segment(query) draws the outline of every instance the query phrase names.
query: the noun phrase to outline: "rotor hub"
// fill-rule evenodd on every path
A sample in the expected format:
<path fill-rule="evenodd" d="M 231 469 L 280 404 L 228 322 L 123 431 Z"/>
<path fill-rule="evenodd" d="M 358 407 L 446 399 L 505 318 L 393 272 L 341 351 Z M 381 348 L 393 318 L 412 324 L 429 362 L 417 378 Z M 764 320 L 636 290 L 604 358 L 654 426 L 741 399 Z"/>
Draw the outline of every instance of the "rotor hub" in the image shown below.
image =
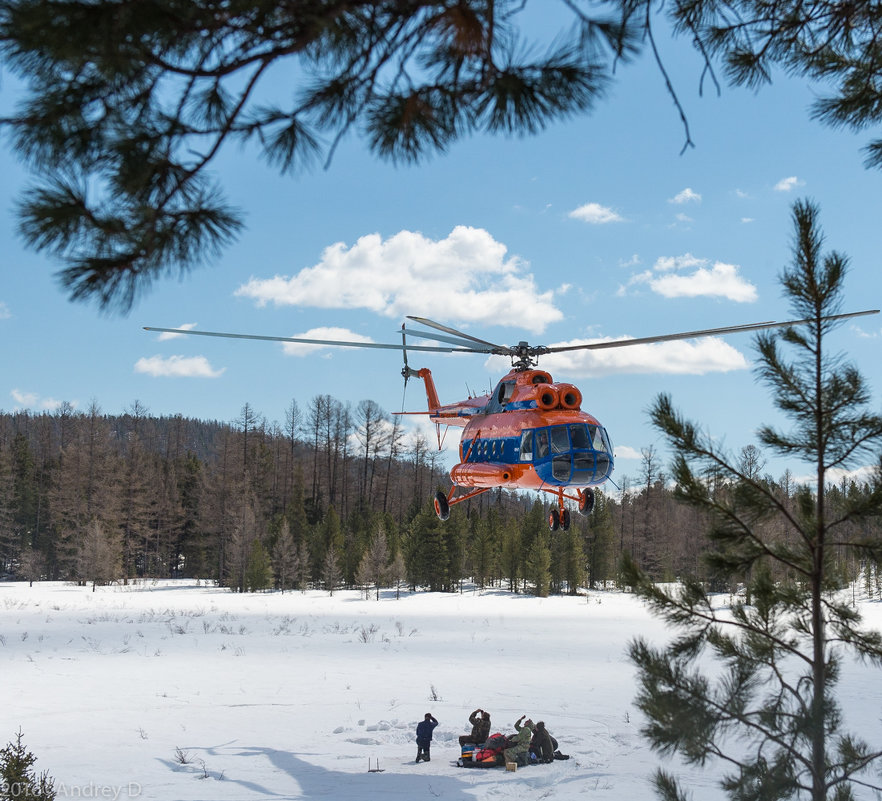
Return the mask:
<path fill-rule="evenodd" d="M 509 352 L 512 362 L 512 367 L 517 371 L 523 371 L 534 368 L 538 363 L 538 356 L 550 352 L 546 346 L 531 346 L 527 341 L 521 341 L 515 346 L 510 347 Z"/>

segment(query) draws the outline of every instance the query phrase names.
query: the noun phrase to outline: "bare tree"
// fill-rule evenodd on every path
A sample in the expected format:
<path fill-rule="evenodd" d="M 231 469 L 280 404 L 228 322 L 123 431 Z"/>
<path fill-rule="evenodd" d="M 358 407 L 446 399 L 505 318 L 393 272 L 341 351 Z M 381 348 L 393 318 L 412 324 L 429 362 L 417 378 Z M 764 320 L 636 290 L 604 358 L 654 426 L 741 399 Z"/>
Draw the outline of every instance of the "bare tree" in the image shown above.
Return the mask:
<path fill-rule="evenodd" d="M 93 592 L 98 584 L 107 584 L 123 577 L 123 557 L 121 537 L 118 532 L 111 527 L 106 527 L 95 518 L 89 522 L 78 553 L 77 570 L 79 578 L 85 581 L 91 581 Z"/>
<path fill-rule="evenodd" d="M 343 579 L 342 571 L 339 566 L 336 550 L 332 548 L 328 548 L 322 563 L 321 576 L 323 588 L 332 596 L 335 590 L 340 587 Z"/>
<path fill-rule="evenodd" d="M 283 519 L 273 550 L 273 566 L 278 585 L 282 592 L 294 584 L 295 578 L 297 551 L 287 519 Z"/>
<path fill-rule="evenodd" d="M 406 564 L 402 553 L 398 550 L 388 568 L 388 579 L 390 583 L 396 590 L 396 599 L 400 599 L 400 591 L 402 584 L 406 584 L 407 574 Z"/>
<path fill-rule="evenodd" d="M 356 408 L 356 424 L 355 435 L 362 447 L 361 457 L 363 461 L 360 485 L 358 492 L 360 500 L 368 499 L 372 496 L 373 480 L 377 458 L 384 444 L 385 423 L 387 419 L 385 414 L 379 405 L 371 400 L 362 400 Z"/>

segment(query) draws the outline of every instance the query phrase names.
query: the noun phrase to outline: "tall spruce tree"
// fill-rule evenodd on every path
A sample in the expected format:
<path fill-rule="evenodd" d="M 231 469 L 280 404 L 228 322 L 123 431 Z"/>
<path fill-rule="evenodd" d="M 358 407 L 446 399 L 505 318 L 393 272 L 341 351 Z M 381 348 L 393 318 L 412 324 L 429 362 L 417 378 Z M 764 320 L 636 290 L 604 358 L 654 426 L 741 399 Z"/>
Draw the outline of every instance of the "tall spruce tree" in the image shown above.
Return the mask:
<path fill-rule="evenodd" d="M 535 539 L 526 558 L 526 578 L 532 587 L 532 593 L 539 597 L 547 597 L 551 580 L 551 554 L 548 543 L 547 537 L 540 537 Z"/>
<path fill-rule="evenodd" d="M 271 588 L 273 584 L 274 577 L 269 556 L 260 539 L 255 539 L 252 545 L 245 573 L 245 591 L 252 592 L 262 591 Z"/>
<path fill-rule="evenodd" d="M 882 751 L 847 732 L 835 693 L 841 660 L 850 651 L 882 667 L 882 636 L 862 627 L 859 614 L 832 567 L 833 552 L 866 551 L 878 558 L 881 542 L 856 536 L 849 524 L 882 514 L 882 417 L 867 410 L 870 394 L 856 368 L 828 350 L 828 339 L 841 305 L 847 260 L 837 253 L 822 254 L 823 239 L 815 205 L 801 201 L 794 205 L 793 260 L 780 279 L 794 314 L 810 322 L 757 337 L 758 378 L 770 389 L 774 402 L 793 426 L 788 432 L 764 425 L 758 432 L 762 445 L 776 453 L 812 464 L 817 489 L 801 488 L 793 504 L 775 486 L 720 450 L 715 440 L 675 412 L 670 396 L 659 395 L 651 411 L 653 423 L 666 437 L 676 455 L 673 469 L 678 499 L 711 513 L 711 567 L 735 581 L 749 577 L 749 592 L 728 609 L 720 608 L 699 580 L 685 580 L 672 592 L 658 587 L 628 559 L 627 580 L 680 635 L 667 647 L 656 649 L 640 638 L 630 645 L 630 656 L 639 671 L 638 705 L 648 718 L 643 733 L 661 754 L 679 753 L 688 763 L 700 765 L 717 758 L 732 767 L 721 783 L 730 798 L 742 801 L 801 798 L 817 801 L 855 799 L 855 785 L 865 785 L 867 771 Z M 869 492 L 843 498 L 835 510 L 826 507 L 824 491 L 833 470 L 847 468 L 870 456 L 878 465 Z M 655 776 L 659 796 L 667 801 L 686 798 L 674 777 L 661 770 Z M 723 480 L 729 491 L 714 493 L 711 488 Z M 710 661 L 720 667 L 710 676 L 703 673 Z"/>

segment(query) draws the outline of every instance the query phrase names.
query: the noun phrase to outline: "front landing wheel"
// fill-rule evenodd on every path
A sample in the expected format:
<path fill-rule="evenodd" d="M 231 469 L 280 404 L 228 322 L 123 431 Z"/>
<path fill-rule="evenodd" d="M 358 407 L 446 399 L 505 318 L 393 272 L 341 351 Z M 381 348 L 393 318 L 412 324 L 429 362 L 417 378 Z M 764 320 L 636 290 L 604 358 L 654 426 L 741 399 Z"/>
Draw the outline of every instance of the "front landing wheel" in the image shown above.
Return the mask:
<path fill-rule="evenodd" d="M 587 515 L 591 513 L 595 504 L 595 492 L 589 488 L 580 492 L 579 501 L 579 512 L 584 515 Z"/>
<path fill-rule="evenodd" d="M 550 511 L 548 518 L 548 523 L 550 531 L 556 531 L 560 526 L 561 521 L 559 511 L 555 508 Z"/>
<path fill-rule="evenodd" d="M 434 507 L 436 514 L 441 521 L 445 521 L 449 519 L 450 513 L 449 503 L 446 495 L 439 490 L 434 497 Z"/>

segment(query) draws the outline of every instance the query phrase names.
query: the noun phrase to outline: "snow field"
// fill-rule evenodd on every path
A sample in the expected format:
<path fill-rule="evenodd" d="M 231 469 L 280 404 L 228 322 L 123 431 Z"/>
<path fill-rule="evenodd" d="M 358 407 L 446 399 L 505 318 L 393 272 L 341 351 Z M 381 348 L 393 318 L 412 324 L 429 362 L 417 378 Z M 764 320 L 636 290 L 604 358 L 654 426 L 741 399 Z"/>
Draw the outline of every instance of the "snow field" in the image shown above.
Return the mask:
<path fill-rule="evenodd" d="M 236 594 L 191 580 L 90 589 L 61 583 L 0 583 L 0 671 L 4 697 L 0 738 L 5 744 L 21 727 L 25 744 L 56 780 L 60 798 L 131 798 L 184 801 L 325 798 L 341 801 L 396 799 L 610 799 L 651 799 L 648 780 L 660 761 L 640 736 L 633 670 L 624 653 L 628 640 L 639 635 L 662 642 L 669 636 L 633 596 L 614 592 L 542 599 L 499 592 L 383 594 L 379 603 L 356 592 Z M 468 732 L 468 716 L 477 706 L 491 711 L 494 731 L 509 733 L 522 713 L 545 722 L 571 760 L 516 771 L 455 768 L 459 735 Z M 878 731 L 879 675 L 850 664 L 843 679 L 843 704 L 864 717 L 867 737 Z M 415 764 L 414 726 L 428 710 L 438 718 L 430 763 Z M 685 777 L 696 799 L 722 799 L 713 770 L 689 772 L 676 763 L 669 768 Z M 868 604 L 864 614 L 879 617 L 877 605 Z"/>

